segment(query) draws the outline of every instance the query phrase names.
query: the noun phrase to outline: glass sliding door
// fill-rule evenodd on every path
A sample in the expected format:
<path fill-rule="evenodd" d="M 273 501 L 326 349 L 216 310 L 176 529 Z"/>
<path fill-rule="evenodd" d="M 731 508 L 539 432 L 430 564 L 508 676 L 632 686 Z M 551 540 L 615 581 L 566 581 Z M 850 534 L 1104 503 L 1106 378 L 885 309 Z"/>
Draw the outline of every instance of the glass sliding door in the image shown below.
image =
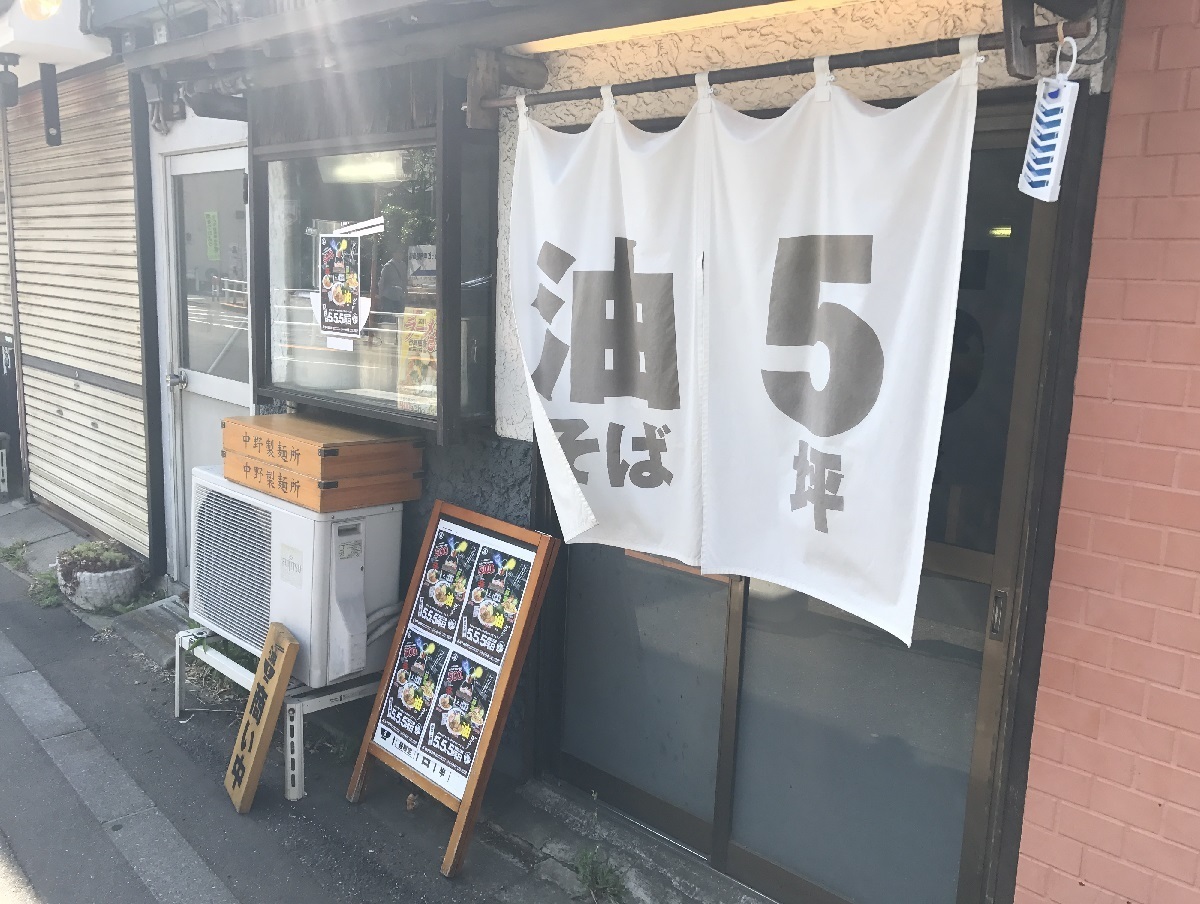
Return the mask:
<path fill-rule="evenodd" d="M 581 546 L 570 550 L 568 633 L 571 645 L 565 664 L 564 694 L 571 703 L 563 712 L 562 750 L 577 783 L 607 786 L 609 798 L 621 796 L 627 809 L 638 809 L 637 788 L 660 816 L 672 813 L 673 835 L 696 849 L 705 850 L 713 812 L 730 581 L 697 576 L 646 557 L 602 546 Z"/>
<path fill-rule="evenodd" d="M 899 901 L 953 904 L 956 898 L 989 596 L 989 585 L 926 573 L 920 589 L 916 631 L 911 649 L 873 626 L 814 599 L 763 581 L 751 581 L 746 619 L 733 800 L 732 843 L 853 902 L 888 904 Z"/>
<path fill-rule="evenodd" d="M 603 547 L 571 546 L 567 587 L 560 775 L 704 856 L 716 867 L 784 901 L 829 904 L 969 904 L 982 900 L 983 865 L 1000 731 L 1000 709 L 1010 664 L 1010 602 L 1018 571 L 1047 299 L 1053 207 L 1035 204 L 1015 190 L 1026 133 L 1015 125 L 1028 117 L 1028 104 L 981 107 L 972 168 L 954 348 L 912 647 L 821 601 L 760 580 L 703 578 L 680 565 Z"/>

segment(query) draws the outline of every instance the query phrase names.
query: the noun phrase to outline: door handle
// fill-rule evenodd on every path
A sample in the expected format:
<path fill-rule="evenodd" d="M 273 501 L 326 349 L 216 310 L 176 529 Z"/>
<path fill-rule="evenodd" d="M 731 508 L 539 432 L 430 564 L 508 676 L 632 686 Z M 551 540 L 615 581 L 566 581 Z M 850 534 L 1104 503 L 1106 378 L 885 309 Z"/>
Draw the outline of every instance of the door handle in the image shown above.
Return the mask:
<path fill-rule="evenodd" d="M 1004 623 L 1008 599 L 1008 591 L 1003 588 L 994 592 L 989 624 L 989 638 L 994 639 L 1002 639 L 1004 632 Z"/>
<path fill-rule="evenodd" d="M 168 387 L 173 388 L 182 388 L 187 386 L 187 373 L 182 371 L 178 373 L 169 373 L 165 375 L 165 382 Z"/>

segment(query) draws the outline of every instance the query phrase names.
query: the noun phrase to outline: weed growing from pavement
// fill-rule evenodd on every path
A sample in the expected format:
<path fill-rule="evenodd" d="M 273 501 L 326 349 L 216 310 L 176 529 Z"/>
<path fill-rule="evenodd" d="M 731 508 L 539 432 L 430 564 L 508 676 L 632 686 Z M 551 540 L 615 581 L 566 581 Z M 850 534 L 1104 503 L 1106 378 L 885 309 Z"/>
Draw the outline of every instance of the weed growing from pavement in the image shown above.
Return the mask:
<path fill-rule="evenodd" d="M 131 599 L 97 610 L 99 614 L 110 616 L 122 615 L 150 604 L 161 598 L 161 594 L 153 590 L 141 589 Z"/>
<path fill-rule="evenodd" d="M 582 850 L 576 855 L 575 868 L 581 882 L 595 904 L 604 901 L 622 901 L 627 890 L 619 873 L 601 852 L 600 847 L 589 850 Z"/>
<path fill-rule="evenodd" d="M 223 704 L 233 701 L 239 694 L 243 696 L 246 692 L 224 675 L 202 661 L 193 659 L 186 663 L 185 674 L 188 683 L 206 703 Z"/>
<path fill-rule="evenodd" d="M 29 589 L 30 598 L 41 608 L 51 608 L 61 605 L 63 601 L 63 597 L 59 589 L 56 572 L 52 569 L 33 574 Z"/>
<path fill-rule="evenodd" d="M 28 545 L 26 541 L 19 540 L 11 544 L 0 547 L 0 562 L 14 569 L 21 571 L 25 571 L 27 566 L 26 557 L 27 547 Z"/>
<path fill-rule="evenodd" d="M 330 731 L 314 718 L 305 722 L 305 750 L 310 753 L 318 753 L 327 752 L 334 762 L 341 764 L 353 763 L 357 756 L 359 747 L 358 743 L 339 732 Z"/>

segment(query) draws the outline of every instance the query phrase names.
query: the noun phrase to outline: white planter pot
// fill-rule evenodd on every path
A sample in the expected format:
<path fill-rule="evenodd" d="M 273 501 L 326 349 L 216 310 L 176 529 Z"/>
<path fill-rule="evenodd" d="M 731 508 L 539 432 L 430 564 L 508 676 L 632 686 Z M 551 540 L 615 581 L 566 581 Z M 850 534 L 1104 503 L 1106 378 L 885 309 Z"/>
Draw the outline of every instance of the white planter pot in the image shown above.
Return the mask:
<path fill-rule="evenodd" d="M 79 608 L 89 611 L 94 611 L 127 602 L 135 595 L 141 583 L 141 567 L 136 565 L 128 568 L 107 572 L 80 572 L 76 574 L 78 586 L 74 593 L 69 592 L 56 565 L 59 588 Z"/>

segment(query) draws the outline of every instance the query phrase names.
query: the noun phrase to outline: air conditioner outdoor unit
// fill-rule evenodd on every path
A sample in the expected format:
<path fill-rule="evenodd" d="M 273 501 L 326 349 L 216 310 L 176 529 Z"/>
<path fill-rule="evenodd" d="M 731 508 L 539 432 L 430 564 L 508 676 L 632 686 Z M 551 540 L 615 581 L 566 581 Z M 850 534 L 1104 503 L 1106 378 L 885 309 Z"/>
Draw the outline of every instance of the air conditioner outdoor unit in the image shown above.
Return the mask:
<path fill-rule="evenodd" d="M 317 513 L 225 480 L 218 468 L 194 468 L 192 478 L 190 614 L 193 620 L 259 656 L 271 621 L 283 623 L 301 644 L 293 676 L 314 689 L 383 667 L 399 612 L 399 562 L 403 505 L 398 504 L 331 513 Z"/>

